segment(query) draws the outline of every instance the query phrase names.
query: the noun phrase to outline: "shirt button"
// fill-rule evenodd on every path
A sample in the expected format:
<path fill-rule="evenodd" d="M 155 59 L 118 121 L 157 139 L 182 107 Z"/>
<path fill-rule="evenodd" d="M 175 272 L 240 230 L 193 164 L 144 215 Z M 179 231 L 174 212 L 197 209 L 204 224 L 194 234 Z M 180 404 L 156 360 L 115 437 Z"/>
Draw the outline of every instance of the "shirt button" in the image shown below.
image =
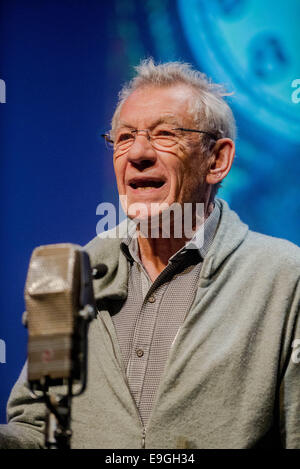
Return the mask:
<path fill-rule="evenodd" d="M 149 295 L 148 302 L 153 303 L 157 300 L 156 299 L 154 295 L 151 295 L 150 297 Z"/>
<path fill-rule="evenodd" d="M 140 358 L 144 355 L 144 351 L 141 349 L 137 349 L 136 352 L 137 356 Z"/>

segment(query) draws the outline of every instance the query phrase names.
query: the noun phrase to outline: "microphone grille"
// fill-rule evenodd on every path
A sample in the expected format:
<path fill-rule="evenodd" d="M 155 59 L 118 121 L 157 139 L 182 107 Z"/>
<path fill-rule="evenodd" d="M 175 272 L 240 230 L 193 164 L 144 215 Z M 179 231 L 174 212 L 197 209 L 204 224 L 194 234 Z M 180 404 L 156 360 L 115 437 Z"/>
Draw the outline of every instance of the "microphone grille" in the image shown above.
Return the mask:
<path fill-rule="evenodd" d="M 25 289 L 25 298 L 28 321 L 29 342 L 28 347 L 28 370 L 29 380 L 35 380 L 47 375 L 53 378 L 60 377 L 69 377 L 71 370 L 71 345 L 75 319 L 79 309 L 79 294 L 80 268 L 79 247 L 71 244 L 56 244 L 36 248 L 33 252 L 30 262 Z"/>

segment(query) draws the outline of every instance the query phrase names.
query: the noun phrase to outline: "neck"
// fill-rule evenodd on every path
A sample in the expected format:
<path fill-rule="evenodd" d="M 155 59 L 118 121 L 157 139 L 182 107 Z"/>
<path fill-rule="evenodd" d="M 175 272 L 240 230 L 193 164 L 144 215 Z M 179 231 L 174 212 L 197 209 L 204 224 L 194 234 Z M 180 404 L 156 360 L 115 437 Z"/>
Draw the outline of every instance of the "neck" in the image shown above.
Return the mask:
<path fill-rule="evenodd" d="M 176 252 L 182 248 L 189 239 L 183 236 L 179 238 L 178 237 L 170 236 L 167 238 L 162 237 L 160 230 L 159 237 L 144 237 L 139 231 L 138 242 L 141 262 L 148 273 L 152 281 L 154 281 L 167 265 L 169 260 Z M 213 203 L 209 203 L 211 204 L 205 205 L 204 218 L 205 219 L 209 216 L 213 209 Z M 198 228 L 195 223 L 194 227 L 195 231 Z M 171 228 L 170 233 L 175 232 Z"/>
<path fill-rule="evenodd" d="M 184 238 L 171 238 L 167 239 L 163 238 L 146 238 L 139 235 L 138 240 L 141 261 L 148 273 L 152 281 L 162 272 L 167 265 L 170 258 L 173 255 L 184 246 L 185 242 Z"/>

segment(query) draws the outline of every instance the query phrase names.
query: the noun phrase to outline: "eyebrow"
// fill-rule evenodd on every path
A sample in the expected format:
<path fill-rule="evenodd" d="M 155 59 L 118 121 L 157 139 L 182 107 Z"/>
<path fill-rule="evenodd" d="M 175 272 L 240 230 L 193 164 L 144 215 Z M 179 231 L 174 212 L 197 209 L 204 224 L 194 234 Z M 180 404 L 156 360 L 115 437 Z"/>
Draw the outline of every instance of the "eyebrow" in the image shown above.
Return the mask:
<path fill-rule="evenodd" d="M 161 117 L 156 120 L 149 126 L 149 130 L 150 130 L 156 127 L 161 124 L 172 124 L 176 126 L 182 125 L 178 123 L 178 121 L 175 116 L 164 116 L 166 117 Z M 126 128 L 135 129 L 135 127 L 130 124 L 129 124 L 124 121 L 125 122 L 121 122 L 120 125 L 119 130 L 120 130 L 125 127 Z"/>

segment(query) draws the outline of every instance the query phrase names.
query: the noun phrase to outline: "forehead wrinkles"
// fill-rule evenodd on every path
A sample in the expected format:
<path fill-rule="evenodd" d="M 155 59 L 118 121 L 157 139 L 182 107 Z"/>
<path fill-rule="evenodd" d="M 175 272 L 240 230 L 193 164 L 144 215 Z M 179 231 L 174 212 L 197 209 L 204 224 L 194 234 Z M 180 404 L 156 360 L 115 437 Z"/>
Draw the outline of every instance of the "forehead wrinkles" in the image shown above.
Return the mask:
<path fill-rule="evenodd" d="M 165 124 L 179 127 L 180 126 L 182 125 L 182 120 L 175 116 L 169 115 L 165 115 L 167 116 L 162 116 L 149 122 L 147 126 L 148 129 L 151 130 L 161 125 Z M 137 128 L 130 123 L 122 120 L 120 122 L 117 130 L 120 130 L 124 128 L 135 129 Z"/>
<path fill-rule="evenodd" d="M 122 126 L 130 128 L 135 128 L 132 124 L 132 122 L 120 121 L 122 111 L 134 94 L 138 98 L 139 94 L 149 90 L 157 91 L 156 95 L 152 98 L 160 103 L 159 96 L 160 91 L 162 100 L 167 97 L 164 91 L 173 90 L 177 91 L 173 101 L 170 96 L 170 105 L 176 104 L 176 97 L 180 99 L 177 100 L 178 110 L 178 115 L 173 115 L 170 119 L 170 123 L 174 123 L 175 125 L 180 126 L 186 125 L 185 121 L 194 121 L 193 104 L 195 100 L 196 96 L 195 90 L 189 86 L 183 83 L 179 83 L 173 86 L 159 87 L 161 86 L 145 86 L 133 91 L 118 107 L 112 121 L 111 135 L 117 131 Z M 150 110 L 155 110 L 155 106 L 154 108 L 149 104 Z M 169 111 L 171 115 L 173 110 Z M 137 114 L 139 111 L 137 106 L 137 108 Z M 144 113 L 146 115 L 147 108 Z M 173 116 L 173 122 L 171 121 Z M 141 101 L 143 101 L 141 96 Z M 166 115 L 168 111 L 166 110 Z M 167 102 L 166 105 L 168 107 Z"/>

